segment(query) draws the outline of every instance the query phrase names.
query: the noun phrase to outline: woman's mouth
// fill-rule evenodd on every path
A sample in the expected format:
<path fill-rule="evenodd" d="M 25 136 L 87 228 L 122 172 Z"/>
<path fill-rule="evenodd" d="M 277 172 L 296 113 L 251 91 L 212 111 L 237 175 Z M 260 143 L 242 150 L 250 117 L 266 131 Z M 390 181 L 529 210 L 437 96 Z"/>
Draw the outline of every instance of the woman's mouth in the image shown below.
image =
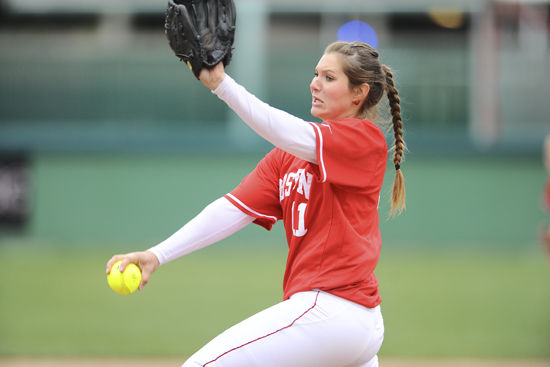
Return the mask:
<path fill-rule="evenodd" d="M 312 101 L 312 105 L 315 106 L 319 106 L 323 104 L 323 103 L 324 102 L 319 99 L 315 97 L 313 97 Z"/>

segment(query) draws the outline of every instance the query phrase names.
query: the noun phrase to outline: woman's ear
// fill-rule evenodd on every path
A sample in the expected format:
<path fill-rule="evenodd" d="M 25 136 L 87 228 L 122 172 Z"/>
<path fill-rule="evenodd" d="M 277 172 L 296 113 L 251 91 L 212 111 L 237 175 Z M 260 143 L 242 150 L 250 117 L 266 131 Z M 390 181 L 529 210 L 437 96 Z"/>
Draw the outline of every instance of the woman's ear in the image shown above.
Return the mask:
<path fill-rule="evenodd" d="M 355 97 L 361 100 L 365 99 L 367 96 L 370 90 L 370 86 L 366 83 L 364 83 L 356 87 L 354 87 L 355 95 Z"/>

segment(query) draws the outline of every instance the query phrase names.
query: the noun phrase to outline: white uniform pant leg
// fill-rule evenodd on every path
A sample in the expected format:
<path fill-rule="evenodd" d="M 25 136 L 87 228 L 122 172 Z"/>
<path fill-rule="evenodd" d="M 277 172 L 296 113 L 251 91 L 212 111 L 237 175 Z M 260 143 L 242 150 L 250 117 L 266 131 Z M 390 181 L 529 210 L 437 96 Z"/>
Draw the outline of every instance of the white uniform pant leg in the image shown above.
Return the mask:
<path fill-rule="evenodd" d="M 289 299 L 265 310 L 249 318 L 227 330 L 214 339 L 185 362 L 183 367 L 378 367 L 378 360 L 376 355 L 382 343 L 384 332 L 383 320 L 379 307 L 370 309 L 327 293 L 318 291 L 296 293 Z"/>

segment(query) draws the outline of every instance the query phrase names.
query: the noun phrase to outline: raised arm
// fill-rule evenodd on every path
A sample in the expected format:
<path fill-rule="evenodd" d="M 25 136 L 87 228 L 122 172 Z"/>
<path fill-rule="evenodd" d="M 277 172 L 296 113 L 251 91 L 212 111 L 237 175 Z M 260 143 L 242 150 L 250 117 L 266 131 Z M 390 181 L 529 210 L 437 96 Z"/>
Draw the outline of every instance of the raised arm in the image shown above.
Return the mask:
<path fill-rule="evenodd" d="M 296 156 L 317 165 L 316 138 L 313 126 L 309 123 L 284 111 L 274 108 L 263 102 L 249 92 L 245 88 L 238 84 L 229 76 L 225 72 L 221 63 L 212 69 L 202 69 L 200 78 L 204 85 L 209 88 L 232 109 L 238 114 L 240 118 L 252 128 L 259 135 L 274 145 Z"/>

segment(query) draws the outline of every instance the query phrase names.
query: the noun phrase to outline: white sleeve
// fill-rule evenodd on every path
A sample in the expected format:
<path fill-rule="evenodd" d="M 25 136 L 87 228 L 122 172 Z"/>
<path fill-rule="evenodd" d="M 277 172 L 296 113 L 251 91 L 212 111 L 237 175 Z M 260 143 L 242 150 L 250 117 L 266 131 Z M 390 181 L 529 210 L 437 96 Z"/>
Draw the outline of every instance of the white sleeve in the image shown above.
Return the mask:
<path fill-rule="evenodd" d="M 149 249 L 152 252 L 156 255 L 161 265 L 180 257 L 219 241 L 229 236 L 253 222 L 255 218 L 244 213 L 225 198 L 222 197 L 209 205 L 199 214 L 170 237 L 159 244 Z"/>
<path fill-rule="evenodd" d="M 243 87 L 235 82 L 228 74 L 223 81 L 213 92 L 238 114 L 240 118 L 252 128 L 257 133 L 266 140 L 289 153 L 317 165 L 316 142 L 316 137 L 313 126 L 309 123 L 284 111 L 274 108 L 263 102 L 249 92 Z"/>

